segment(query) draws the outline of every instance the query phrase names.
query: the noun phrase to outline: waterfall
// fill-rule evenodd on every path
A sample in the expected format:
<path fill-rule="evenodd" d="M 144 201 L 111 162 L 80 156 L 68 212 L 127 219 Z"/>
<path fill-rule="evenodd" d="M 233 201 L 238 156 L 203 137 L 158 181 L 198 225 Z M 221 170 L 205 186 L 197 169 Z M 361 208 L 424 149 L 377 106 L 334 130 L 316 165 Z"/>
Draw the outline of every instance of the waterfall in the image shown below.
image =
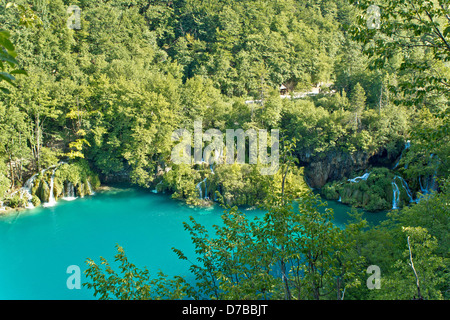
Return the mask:
<path fill-rule="evenodd" d="M 206 180 L 207 182 L 207 178 L 205 178 L 205 179 L 199 182 L 196 186 L 196 187 L 199 192 L 199 199 L 203 199 L 203 195 L 201 187 L 201 184 L 204 183 L 205 187 L 205 195 L 204 199 L 205 199 L 209 198 L 207 196 L 207 185 Z"/>
<path fill-rule="evenodd" d="M 86 180 L 87 186 L 89 191 L 89 195 L 92 195 L 96 193 L 92 191 L 92 187 L 89 180 Z"/>
<path fill-rule="evenodd" d="M 72 201 L 78 198 L 75 195 L 74 188 L 73 184 L 69 181 L 67 181 L 65 194 L 66 195 L 62 198 L 67 201 Z"/>
<path fill-rule="evenodd" d="M 402 185 L 406 192 L 410 200 L 410 203 L 417 203 L 417 200 L 414 200 L 413 197 L 412 193 L 407 183 L 402 177 L 396 176 L 396 178 L 399 178 L 402 184 Z"/>
<path fill-rule="evenodd" d="M 43 204 L 43 207 L 51 207 L 55 205 L 56 203 L 56 201 L 54 195 L 54 178 L 57 167 L 55 167 L 52 172 L 50 183 L 50 193 L 48 202 Z"/>
<path fill-rule="evenodd" d="M 38 175 L 39 174 L 34 174 L 33 176 L 26 181 L 24 185 L 21 189 L 20 192 L 21 196 L 25 195 L 27 197 L 28 203 L 26 207 L 27 209 L 31 209 L 35 207 L 34 206 L 31 200 L 32 200 L 32 189 L 35 180 Z"/>
<path fill-rule="evenodd" d="M 370 173 L 366 173 L 362 176 L 359 176 L 352 179 L 348 179 L 348 181 L 352 183 L 356 183 L 360 181 L 361 180 L 367 180 L 368 176 L 369 178 Z"/>
<path fill-rule="evenodd" d="M 342 202 L 341 197 L 340 195 L 338 201 L 338 202 Z"/>
<path fill-rule="evenodd" d="M 400 191 L 396 183 L 395 184 L 395 179 L 394 177 L 394 181 L 391 182 L 393 189 L 393 196 L 392 209 L 398 209 L 398 205 L 400 197 Z"/>
<path fill-rule="evenodd" d="M 397 168 L 399 164 L 401 159 L 402 159 L 403 152 L 411 147 L 409 146 L 411 145 L 410 140 L 407 140 L 405 143 L 404 149 L 403 149 L 397 162 L 392 169 L 392 170 Z M 405 169 L 407 169 L 407 164 L 405 164 Z"/>

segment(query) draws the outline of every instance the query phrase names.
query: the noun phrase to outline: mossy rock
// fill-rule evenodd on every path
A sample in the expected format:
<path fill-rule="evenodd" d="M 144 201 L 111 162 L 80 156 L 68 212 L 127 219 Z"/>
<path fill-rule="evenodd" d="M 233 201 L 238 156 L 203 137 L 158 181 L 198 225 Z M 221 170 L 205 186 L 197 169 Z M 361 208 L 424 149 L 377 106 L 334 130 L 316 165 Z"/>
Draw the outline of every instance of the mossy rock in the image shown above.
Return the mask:
<path fill-rule="evenodd" d="M 64 196 L 64 183 L 63 183 L 58 179 L 54 179 L 54 193 L 55 199 L 60 198 Z"/>
<path fill-rule="evenodd" d="M 49 201 L 50 193 L 50 189 L 46 181 L 41 179 L 36 190 L 35 195 L 39 198 L 41 202 L 47 202 Z"/>
<path fill-rule="evenodd" d="M 84 197 L 85 195 L 84 189 L 84 185 L 83 183 L 79 183 L 75 185 L 74 184 L 75 193 L 80 197 Z"/>
<path fill-rule="evenodd" d="M 340 195 L 337 189 L 338 186 L 335 184 L 331 183 L 327 183 L 320 191 L 321 194 L 325 199 L 330 200 L 338 200 L 340 196 Z"/>
<path fill-rule="evenodd" d="M 33 195 L 31 201 L 33 205 L 34 206 L 36 207 L 40 205 L 41 203 L 40 198 L 35 195 Z"/>

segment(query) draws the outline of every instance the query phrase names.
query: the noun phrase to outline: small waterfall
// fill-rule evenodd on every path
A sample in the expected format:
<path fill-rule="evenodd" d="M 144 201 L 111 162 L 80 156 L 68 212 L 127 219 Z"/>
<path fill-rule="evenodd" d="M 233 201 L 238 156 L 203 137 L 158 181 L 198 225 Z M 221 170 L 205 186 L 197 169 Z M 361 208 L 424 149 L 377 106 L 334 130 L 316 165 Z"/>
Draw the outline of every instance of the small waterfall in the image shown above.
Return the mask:
<path fill-rule="evenodd" d="M 362 180 L 367 180 L 370 174 L 371 173 L 365 173 L 364 175 L 356 177 L 352 179 L 348 179 L 348 181 L 352 183 L 356 183 Z"/>
<path fill-rule="evenodd" d="M 87 186 L 89 191 L 89 195 L 93 195 L 96 193 L 92 191 L 92 187 L 89 180 L 86 180 Z"/>
<path fill-rule="evenodd" d="M 208 199 L 207 194 L 207 178 L 205 178 L 205 179 L 199 182 L 196 186 L 196 187 L 199 192 L 199 199 L 203 199 L 203 195 L 201 185 L 203 182 L 205 186 L 205 195 L 204 199 Z"/>
<path fill-rule="evenodd" d="M 393 190 L 393 196 L 392 209 L 398 209 L 398 205 L 400 198 L 400 191 L 396 183 L 395 184 L 395 179 L 394 177 L 394 181 L 391 182 Z"/>
<path fill-rule="evenodd" d="M 415 200 L 414 201 L 413 196 L 408 184 L 407 183 L 402 177 L 398 176 L 394 177 L 400 179 L 401 182 L 403 187 L 405 190 L 410 200 L 410 203 L 417 203 L 417 200 Z"/>
<path fill-rule="evenodd" d="M 34 206 L 32 202 L 32 189 L 35 180 L 38 175 L 39 174 L 34 174 L 33 176 L 26 181 L 24 185 L 21 189 L 20 192 L 22 198 L 24 194 L 27 197 L 28 203 L 26 207 L 27 209 L 31 209 L 35 207 Z"/>
<path fill-rule="evenodd" d="M 401 159 L 402 159 L 403 152 L 411 147 L 409 146 L 411 145 L 410 140 L 407 140 L 405 143 L 404 149 L 403 149 L 397 162 L 392 169 L 392 170 L 397 168 L 399 164 Z M 407 169 L 407 164 L 405 164 L 405 169 Z"/>
<path fill-rule="evenodd" d="M 50 183 L 50 191 L 49 198 L 48 202 L 43 204 L 43 207 L 51 207 L 55 205 L 56 203 L 56 201 L 54 195 L 54 178 L 57 167 L 55 167 L 52 172 Z"/>
<path fill-rule="evenodd" d="M 63 200 L 69 201 L 73 201 L 74 200 L 78 198 L 75 195 L 74 187 L 72 183 L 68 181 L 67 180 L 66 186 L 65 195 L 63 198 Z"/>
<path fill-rule="evenodd" d="M 339 196 L 338 202 L 342 202 L 341 196 Z"/>
<path fill-rule="evenodd" d="M 419 183 L 422 195 L 426 195 L 431 193 L 429 185 L 429 179 L 430 181 L 429 177 L 425 178 L 426 184 L 425 188 L 422 184 L 422 178 L 423 177 L 419 176 Z"/>

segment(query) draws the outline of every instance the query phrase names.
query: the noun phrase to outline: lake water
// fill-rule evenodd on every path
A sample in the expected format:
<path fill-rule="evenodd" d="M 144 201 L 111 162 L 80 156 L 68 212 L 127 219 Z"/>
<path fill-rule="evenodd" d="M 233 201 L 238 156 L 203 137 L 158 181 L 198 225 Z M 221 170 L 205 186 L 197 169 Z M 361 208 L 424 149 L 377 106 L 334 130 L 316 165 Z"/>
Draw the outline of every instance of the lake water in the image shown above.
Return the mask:
<path fill-rule="evenodd" d="M 188 222 L 191 216 L 211 230 L 212 224 L 221 224 L 221 216 L 223 209 L 218 206 L 211 208 L 191 208 L 180 202 L 171 199 L 169 195 L 155 194 L 148 191 L 134 188 L 118 188 L 73 201 L 60 200 L 55 207 L 35 209 L 0 217 L 0 299 L 94 299 L 92 291 L 85 288 L 69 290 L 66 284 L 69 275 L 66 269 L 73 264 L 79 266 L 82 272 L 86 269 L 85 259 L 90 258 L 99 263 L 99 256 L 106 258 L 112 265 L 116 251 L 115 245 L 119 244 L 124 248 L 129 261 L 140 267 L 146 266 L 153 275 L 159 270 L 169 275 L 189 276 L 189 263 L 178 259 L 171 247 L 179 248 L 194 261 L 194 247 L 191 243 L 189 233 L 183 229 L 183 221 Z M 329 206 L 335 210 L 335 223 L 342 226 L 347 220 L 348 207 L 337 202 L 329 202 Z M 365 217 L 372 222 L 376 223 L 384 218 L 385 214 L 366 213 Z M 249 218 L 264 215 L 260 210 L 244 211 Z M 82 273 L 81 283 L 87 280 Z"/>

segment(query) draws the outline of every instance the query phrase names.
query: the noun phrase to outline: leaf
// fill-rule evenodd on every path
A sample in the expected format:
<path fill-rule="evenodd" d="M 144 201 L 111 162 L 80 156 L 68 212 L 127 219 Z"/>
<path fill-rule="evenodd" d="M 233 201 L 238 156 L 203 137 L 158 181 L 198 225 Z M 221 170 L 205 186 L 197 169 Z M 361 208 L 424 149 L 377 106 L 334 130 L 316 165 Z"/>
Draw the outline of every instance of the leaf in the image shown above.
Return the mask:
<path fill-rule="evenodd" d="M 0 60 L 8 62 L 11 65 L 18 65 L 18 61 L 11 55 L 9 54 L 5 54 L 5 52 L 1 52 L 0 50 Z"/>
<path fill-rule="evenodd" d="M 11 42 L 7 37 L 0 37 L 0 45 L 2 45 L 5 49 L 9 51 L 13 51 L 15 50 L 14 46 Z"/>
<path fill-rule="evenodd" d="M 17 69 L 17 70 L 10 71 L 10 74 L 22 74 L 28 76 L 28 74 L 25 70 L 21 69 Z"/>
<path fill-rule="evenodd" d="M 8 94 L 10 94 L 10 91 L 7 89 L 3 87 L 0 87 L 0 89 L 3 93 Z"/>
<path fill-rule="evenodd" d="M 0 78 L 2 78 L 6 80 L 8 79 L 14 81 L 15 79 L 15 77 L 10 74 L 6 72 L 0 72 Z"/>

